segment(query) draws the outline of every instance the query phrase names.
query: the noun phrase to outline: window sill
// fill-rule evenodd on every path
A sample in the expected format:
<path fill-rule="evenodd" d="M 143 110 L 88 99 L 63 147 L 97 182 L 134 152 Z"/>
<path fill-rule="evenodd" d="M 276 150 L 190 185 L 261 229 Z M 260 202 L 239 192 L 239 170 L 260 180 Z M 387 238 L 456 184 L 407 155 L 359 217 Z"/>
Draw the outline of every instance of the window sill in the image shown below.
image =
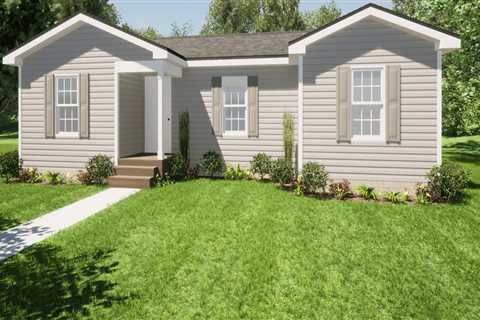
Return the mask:
<path fill-rule="evenodd" d="M 54 136 L 57 138 L 66 139 L 78 139 L 79 137 L 79 133 L 58 133 Z"/>
<path fill-rule="evenodd" d="M 245 132 L 224 132 L 222 136 L 222 137 L 227 138 L 248 138 L 248 134 Z"/>
<path fill-rule="evenodd" d="M 351 144 L 364 145 L 386 145 L 386 140 L 382 137 L 375 138 L 357 137 L 352 137 L 351 142 Z"/>

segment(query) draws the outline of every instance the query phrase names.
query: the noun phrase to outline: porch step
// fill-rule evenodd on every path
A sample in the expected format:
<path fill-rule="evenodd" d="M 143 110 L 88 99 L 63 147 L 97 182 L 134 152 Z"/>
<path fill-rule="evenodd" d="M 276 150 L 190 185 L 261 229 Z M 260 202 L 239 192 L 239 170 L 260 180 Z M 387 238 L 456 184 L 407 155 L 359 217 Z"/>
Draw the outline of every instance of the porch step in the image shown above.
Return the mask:
<path fill-rule="evenodd" d="M 150 159 L 134 158 L 121 158 L 123 159 L 119 159 L 119 166 L 150 166 L 157 167 L 161 170 L 163 166 L 163 160 Z"/>
<path fill-rule="evenodd" d="M 155 166 L 145 166 L 125 165 L 120 165 L 116 167 L 116 171 L 117 175 L 128 176 L 151 176 L 153 177 L 157 171 L 157 167 Z"/>
<path fill-rule="evenodd" d="M 117 175 L 108 177 L 108 182 L 111 187 L 115 187 L 136 188 L 149 188 L 153 186 L 153 176 L 137 176 Z"/>

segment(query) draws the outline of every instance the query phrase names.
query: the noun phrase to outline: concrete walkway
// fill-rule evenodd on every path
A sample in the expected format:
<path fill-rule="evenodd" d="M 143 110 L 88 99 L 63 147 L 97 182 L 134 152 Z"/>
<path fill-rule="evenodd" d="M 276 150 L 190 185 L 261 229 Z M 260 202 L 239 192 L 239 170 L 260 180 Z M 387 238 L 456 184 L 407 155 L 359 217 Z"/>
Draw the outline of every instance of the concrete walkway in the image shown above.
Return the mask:
<path fill-rule="evenodd" d="M 0 234 L 0 261 L 5 259 L 36 243 L 45 239 L 50 236 L 83 220 L 112 205 L 122 200 L 139 191 L 141 189 L 121 188 L 111 188 L 51 212 L 33 220 L 10 229 Z"/>

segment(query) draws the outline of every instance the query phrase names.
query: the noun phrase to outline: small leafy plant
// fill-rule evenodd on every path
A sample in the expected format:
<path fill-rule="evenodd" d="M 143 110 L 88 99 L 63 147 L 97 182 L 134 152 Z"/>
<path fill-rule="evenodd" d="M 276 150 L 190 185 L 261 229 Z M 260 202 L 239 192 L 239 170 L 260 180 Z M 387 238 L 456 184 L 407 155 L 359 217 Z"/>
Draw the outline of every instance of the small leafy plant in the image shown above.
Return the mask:
<path fill-rule="evenodd" d="M 7 184 L 11 179 L 18 178 L 20 174 L 22 166 L 22 160 L 18 156 L 18 151 L 11 151 L 0 155 L 0 177 L 2 177 L 6 180 Z"/>
<path fill-rule="evenodd" d="M 433 201 L 432 200 L 431 192 L 428 185 L 426 184 L 417 184 L 415 189 L 416 201 L 419 204 L 427 204 Z"/>
<path fill-rule="evenodd" d="M 238 163 L 237 166 L 233 166 L 227 165 L 227 167 L 225 171 L 224 176 L 226 180 L 243 180 L 248 179 L 249 175 L 248 171 L 242 169 Z"/>
<path fill-rule="evenodd" d="M 172 155 L 165 161 L 165 174 L 171 178 L 175 180 L 180 180 L 184 179 L 187 173 L 187 163 L 185 159 L 182 154 L 178 153 L 176 153 Z"/>
<path fill-rule="evenodd" d="M 351 196 L 352 192 L 351 188 L 350 183 L 347 178 L 342 180 L 343 181 L 338 182 L 334 182 L 330 183 L 329 188 L 329 192 L 338 200 L 343 200 L 350 196 Z"/>
<path fill-rule="evenodd" d="M 272 177 L 273 181 L 279 183 L 283 186 L 289 185 L 290 184 L 294 181 L 295 175 L 292 163 L 282 158 L 272 162 Z"/>
<path fill-rule="evenodd" d="M 397 204 L 402 203 L 404 202 L 404 198 L 402 197 L 402 193 L 400 192 L 388 191 L 390 192 L 385 192 L 384 197 L 385 200 L 392 203 Z"/>
<path fill-rule="evenodd" d="M 288 162 L 293 166 L 293 161 L 294 139 L 294 121 L 293 117 L 291 113 L 284 113 L 283 120 L 283 133 L 284 155 L 284 159 Z"/>
<path fill-rule="evenodd" d="M 198 178 L 200 169 L 198 165 L 196 165 L 187 169 L 186 179 L 188 179 L 189 180 Z"/>
<path fill-rule="evenodd" d="M 89 161 L 86 169 L 89 175 L 91 183 L 96 184 L 104 184 L 107 178 L 112 175 L 113 171 L 113 164 L 110 158 L 105 155 L 99 154 L 89 159 Z"/>
<path fill-rule="evenodd" d="M 378 194 L 375 190 L 375 189 L 376 188 L 365 185 L 361 185 L 357 188 L 357 192 L 360 197 L 366 200 L 378 200 L 379 195 Z"/>
<path fill-rule="evenodd" d="M 38 168 L 23 168 L 20 173 L 19 180 L 21 182 L 28 183 L 32 183 L 32 184 L 41 182 L 41 176 L 37 169 Z"/>
<path fill-rule="evenodd" d="M 302 172 L 302 188 L 304 193 L 318 193 L 321 191 L 325 192 L 325 188 L 327 184 L 328 178 L 328 173 L 325 168 L 325 167 L 317 163 L 313 162 L 307 162 L 304 166 Z"/>
<path fill-rule="evenodd" d="M 430 191 L 432 201 L 437 202 L 453 202 L 461 199 L 464 194 L 465 189 L 470 182 L 470 174 L 461 166 L 455 163 L 450 162 L 446 162 L 438 166 L 434 166 L 427 175 L 427 184 Z"/>
<path fill-rule="evenodd" d="M 272 164 L 272 160 L 271 159 L 267 154 L 263 153 L 258 153 L 258 154 L 254 156 L 252 161 L 251 162 L 251 170 L 252 174 L 257 175 L 259 176 L 262 181 L 265 177 L 265 176 L 271 173 Z"/>
<path fill-rule="evenodd" d="M 91 181 L 89 173 L 86 171 L 80 170 L 77 175 L 77 180 L 82 184 L 87 185 L 91 184 Z"/>
<path fill-rule="evenodd" d="M 200 165 L 201 165 L 202 170 L 210 177 L 212 177 L 222 172 L 224 165 L 223 159 L 222 159 L 221 155 L 214 151 L 209 151 L 203 155 L 203 159 Z"/>
<path fill-rule="evenodd" d="M 64 177 L 62 173 L 54 171 L 46 171 L 42 176 L 42 180 L 46 183 L 50 185 L 54 185 L 63 184 L 64 182 Z"/>

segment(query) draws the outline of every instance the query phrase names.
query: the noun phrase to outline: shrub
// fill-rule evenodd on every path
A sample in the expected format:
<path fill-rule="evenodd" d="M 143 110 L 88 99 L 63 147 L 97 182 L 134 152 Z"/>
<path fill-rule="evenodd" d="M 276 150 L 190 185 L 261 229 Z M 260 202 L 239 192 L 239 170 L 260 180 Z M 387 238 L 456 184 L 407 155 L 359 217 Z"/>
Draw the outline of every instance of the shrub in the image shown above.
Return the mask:
<path fill-rule="evenodd" d="M 41 176 L 36 168 L 23 168 L 20 173 L 19 178 L 20 181 L 26 183 L 37 183 L 41 181 Z"/>
<path fill-rule="evenodd" d="M 189 159 L 189 113 L 187 112 L 183 112 L 180 114 L 179 121 L 179 136 L 180 152 L 188 167 Z"/>
<path fill-rule="evenodd" d="M 417 203 L 422 204 L 426 204 L 431 202 L 431 193 L 427 184 L 417 184 L 415 189 L 416 201 Z"/>
<path fill-rule="evenodd" d="M 357 191 L 360 197 L 365 199 L 368 200 L 377 200 L 379 196 L 377 192 L 376 192 L 374 188 L 366 185 L 360 185 L 357 189 Z"/>
<path fill-rule="evenodd" d="M 441 201 L 450 202 L 458 200 L 463 196 L 464 190 L 468 185 L 470 181 L 469 174 L 463 167 L 455 163 L 446 162 L 438 166 L 434 166 L 427 175 L 427 184 L 431 193 L 432 201 Z"/>
<path fill-rule="evenodd" d="M 198 165 L 194 165 L 196 166 L 191 167 L 187 170 L 186 179 L 190 179 L 189 180 L 198 178 L 199 174 L 199 167 Z"/>
<path fill-rule="evenodd" d="M 186 161 L 183 156 L 179 153 L 176 153 L 172 155 L 165 161 L 165 174 L 171 178 L 175 180 L 180 180 L 184 178 L 185 178 L 187 171 L 187 165 Z"/>
<path fill-rule="evenodd" d="M 351 191 L 350 183 L 347 179 L 343 179 L 341 182 L 337 182 L 337 183 L 332 182 L 329 186 L 329 191 L 336 199 L 341 200 L 342 200 L 348 197 L 352 194 L 352 189 Z"/>
<path fill-rule="evenodd" d="M 87 171 L 89 175 L 91 183 L 98 184 L 104 184 L 107 178 L 112 175 L 113 171 L 113 164 L 111 160 L 108 156 L 99 154 L 89 159 L 87 167 Z"/>
<path fill-rule="evenodd" d="M 42 176 L 42 180 L 48 184 L 52 185 L 63 184 L 64 182 L 64 176 L 61 174 L 63 173 L 52 171 L 46 171 Z"/>
<path fill-rule="evenodd" d="M 384 194 L 384 199 L 389 202 L 396 204 L 401 203 L 408 201 L 408 197 L 407 195 L 407 200 L 405 200 L 404 193 L 398 192 L 389 191 Z M 408 196 L 408 193 L 407 194 Z"/>
<path fill-rule="evenodd" d="M 7 184 L 11 179 L 19 177 L 22 166 L 22 160 L 18 156 L 18 151 L 11 151 L 0 155 L 0 176 L 6 179 Z"/>
<path fill-rule="evenodd" d="M 285 161 L 286 161 L 292 165 L 293 165 L 293 160 L 294 138 L 294 122 L 292 114 L 288 113 L 284 113 L 283 120 L 283 133 L 284 153 L 284 157 Z"/>
<path fill-rule="evenodd" d="M 327 184 L 328 178 L 328 173 L 325 168 L 325 167 L 317 163 L 313 162 L 307 162 L 304 166 L 302 172 L 302 189 L 304 193 L 317 193 L 321 191 L 325 192 L 325 188 Z"/>
<path fill-rule="evenodd" d="M 78 174 L 76 174 L 72 172 L 67 172 L 63 175 L 64 179 L 64 183 L 69 184 L 79 184 L 80 182 L 80 180 L 78 178 Z"/>
<path fill-rule="evenodd" d="M 222 172 L 224 165 L 221 155 L 214 151 L 209 151 L 203 155 L 203 159 L 201 163 L 201 167 L 206 174 L 211 177 Z"/>
<path fill-rule="evenodd" d="M 90 176 L 88 172 L 86 171 L 79 171 L 78 175 L 77 173 L 77 178 L 80 183 L 86 185 L 90 184 L 91 182 Z"/>
<path fill-rule="evenodd" d="M 263 153 L 258 153 L 258 154 L 254 156 L 252 161 L 251 162 L 251 170 L 252 174 L 257 175 L 259 175 L 261 180 L 263 180 L 266 175 L 271 173 L 272 161 L 270 157 L 267 154 Z"/>
<path fill-rule="evenodd" d="M 243 170 L 237 163 L 237 167 L 233 166 L 227 165 L 227 167 L 224 174 L 225 179 L 230 180 L 243 180 L 248 179 L 249 175 L 249 171 Z"/>
<path fill-rule="evenodd" d="M 282 158 L 272 162 L 272 177 L 273 181 L 280 183 L 282 185 L 287 185 L 292 183 L 295 177 L 294 170 L 291 162 L 288 161 Z"/>

